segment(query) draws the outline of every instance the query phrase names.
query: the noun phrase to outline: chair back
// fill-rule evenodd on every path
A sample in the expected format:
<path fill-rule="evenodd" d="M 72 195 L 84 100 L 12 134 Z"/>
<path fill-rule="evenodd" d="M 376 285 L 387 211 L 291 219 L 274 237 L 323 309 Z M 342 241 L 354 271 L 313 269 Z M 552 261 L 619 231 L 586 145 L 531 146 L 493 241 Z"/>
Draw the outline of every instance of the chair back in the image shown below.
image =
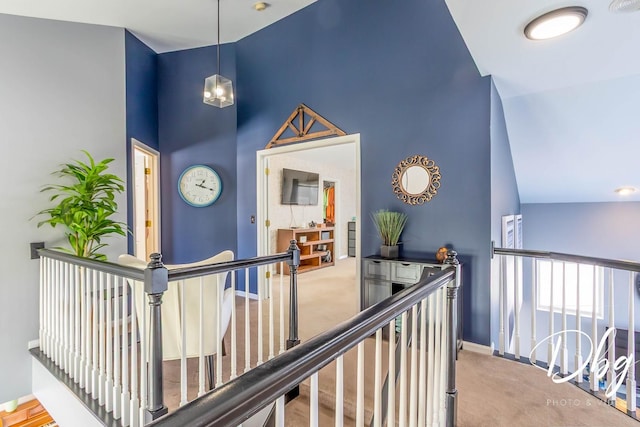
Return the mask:
<path fill-rule="evenodd" d="M 182 354 L 182 310 L 183 306 L 186 336 L 186 357 L 198 357 L 200 349 L 200 337 L 202 333 L 204 356 L 217 353 L 218 344 L 223 338 L 229 324 L 234 296 L 232 288 L 225 289 L 228 272 L 224 273 L 214 274 L 169 283 L 162 300 L 162 320 L 163 360 L 179 359 Z M 133 285 L 135 296 L 135 306 L 138 328 L 141 324 L 139 313 L 145 313 L 146 336 L 149 337 L 149 308 L 144 291 L 144 284 L 136 281 Z M 234 259 L 234 251 L 226 250 L 216 255 L 198 262 L 165 266 L 168 270 L 192 267 L 230 261 Z M 130 255 L 121 255 L 118 259 L 118 263 L 143 269 L 147 266 L 145 262 Z M 184 305 L 181 303 L 184 296 Z"/>

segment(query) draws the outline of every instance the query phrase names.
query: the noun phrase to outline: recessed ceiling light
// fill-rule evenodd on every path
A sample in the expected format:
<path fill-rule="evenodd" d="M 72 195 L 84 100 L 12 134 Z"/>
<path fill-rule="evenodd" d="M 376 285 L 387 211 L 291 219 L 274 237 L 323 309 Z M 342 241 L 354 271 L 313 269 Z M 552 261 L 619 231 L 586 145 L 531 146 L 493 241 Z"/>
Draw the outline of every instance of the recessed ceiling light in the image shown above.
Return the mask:
<path fill-rule="evenodd" d="M 580 26 L 586 19 L 588 12 L 586 8 L 578 6 L 572 6 L 551 11 L 540 16 L 534 19 L 525 27 L 524 32 L 525 36 L 532 40 L 541 40 L 553 38 L 567 33 Z"/>
<path fill-rule="evenodd" d="M 636 192 L 637 190 L 637 188 L 633 187 L 620 187 L 613 191 L 619 195 L 624 196 L 629 195 Z"/>
<path fill-rule="evenodd" d="M 265 2 L 257 2 L 252 6 L 253 8 L 253 9 L 260 12 L 263 11 L 271 5 Z"/>

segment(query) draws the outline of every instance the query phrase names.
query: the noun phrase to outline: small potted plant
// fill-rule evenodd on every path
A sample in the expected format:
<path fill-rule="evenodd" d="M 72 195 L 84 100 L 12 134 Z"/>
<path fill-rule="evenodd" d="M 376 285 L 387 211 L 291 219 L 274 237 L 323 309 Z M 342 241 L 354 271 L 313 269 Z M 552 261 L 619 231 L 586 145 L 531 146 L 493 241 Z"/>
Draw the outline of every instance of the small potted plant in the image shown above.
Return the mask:
<path fill-rule="evenodd" d="M 53 193 L 49 201 L 58 203 L 50 208 L 41 211 L 35 216 L 44 215 L 49 217 L 38 223 L 38 227 L 48 224 L 54 227 L 60 225 L 65 228 L 65 234 L 71 249 L 63 248 L 58 248 L 77 256 L 102 260 L 106 260 L 106 256 L 98 251 L 106 245 L 101 238 L 115 234 L 125 236 L 128 230 L 126 224 L 112 220 L 111 216 L 116 213 L 118 207 L 115 199 L 115 195 L 124 191 L 123 181 L 115 175 L 106 172 L 108 165 L 113 159 L 105 159 L 97 163 L 87 151 L 83 151 L 87 158 L 87 163 L 77 160 L 64 164 L 53 174 L 65 180 L 65 184 L 53 184 L 45 187 L 40 191 Z"/>
<path fill-rule="evenodd" d="M 406 224 L 407 218 L 407 214 L 385 210 L 378 210 L 372 214 L 372 218 L 379 235 L 382 241 L 381 250 L 381 257 L 392 259 L 398 258 L 399 252 L 398 247 L 400 236 Z"/>

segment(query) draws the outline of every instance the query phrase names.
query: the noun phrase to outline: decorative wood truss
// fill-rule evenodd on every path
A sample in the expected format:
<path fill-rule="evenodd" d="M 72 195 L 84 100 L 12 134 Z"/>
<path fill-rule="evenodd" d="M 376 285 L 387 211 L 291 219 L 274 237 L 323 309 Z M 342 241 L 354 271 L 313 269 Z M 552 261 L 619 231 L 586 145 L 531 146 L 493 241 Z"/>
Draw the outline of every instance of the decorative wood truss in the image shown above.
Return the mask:
<path fill-rule="evenodd" d="M 345 132 L 315 112 L 304 104 L 300 104 L 292 113 L 272 138 L 265 148 L 271 148 L 275 146 L 301 142 L 314 139 L 331 136 L 345 136 Z M 322 125 L 324 129 L 314 131 L 310 132 L 315 123 Z M 288 129 L 295 135 L 289 137 L 281 138 Z"/>

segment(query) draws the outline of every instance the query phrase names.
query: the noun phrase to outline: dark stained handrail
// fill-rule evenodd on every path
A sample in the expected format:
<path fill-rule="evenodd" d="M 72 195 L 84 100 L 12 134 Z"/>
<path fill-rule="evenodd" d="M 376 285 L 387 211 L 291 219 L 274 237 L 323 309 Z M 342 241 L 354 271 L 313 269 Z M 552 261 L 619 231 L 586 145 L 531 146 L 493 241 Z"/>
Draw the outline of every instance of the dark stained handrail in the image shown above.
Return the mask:
<path fill-rule="evenodd" d="M 493 248 L 493 253 L 497 255 L 507 255 L 549 259 L 553 260 L 594 265 L 616 269 L 638 272 L 640 272 L 640 263 L 623 260 L 617 260 L 595 257 L 553 252 L 534 250 L 514 249 L 506 248 Z"/>

